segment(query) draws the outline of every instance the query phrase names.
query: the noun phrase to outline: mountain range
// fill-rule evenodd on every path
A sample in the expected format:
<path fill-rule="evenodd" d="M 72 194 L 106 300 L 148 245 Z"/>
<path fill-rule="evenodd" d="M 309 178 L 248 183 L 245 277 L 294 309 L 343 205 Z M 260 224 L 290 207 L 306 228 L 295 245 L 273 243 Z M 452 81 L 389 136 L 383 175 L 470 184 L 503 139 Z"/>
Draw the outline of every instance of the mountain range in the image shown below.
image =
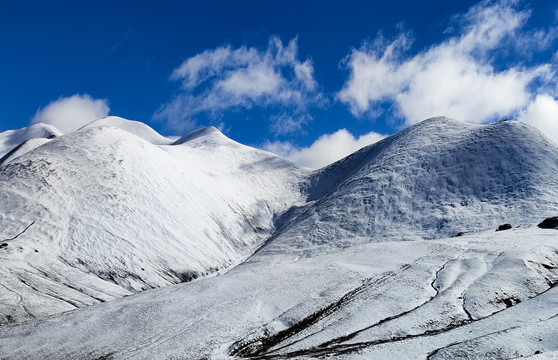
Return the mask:
<path fill-rule="evenodd" d="M 257 359 L 329 357 L 370 359 L 547 358 L 558 355 L 558 231 L 535 226 L 546 218 L 558 215 L 558 146 L 538 130 L 520 122 L 507 121 L 486 125 L 473 125 L 442 117 L 428 119 L 319 170 L 304 169 L 274 154 L 236 143 L 211 126 L 177 139 L 165 138 L 143 123 L 108 116 L 67 135 L 44 123 L 0 134 L 0 358 L 143 359 Z"/>

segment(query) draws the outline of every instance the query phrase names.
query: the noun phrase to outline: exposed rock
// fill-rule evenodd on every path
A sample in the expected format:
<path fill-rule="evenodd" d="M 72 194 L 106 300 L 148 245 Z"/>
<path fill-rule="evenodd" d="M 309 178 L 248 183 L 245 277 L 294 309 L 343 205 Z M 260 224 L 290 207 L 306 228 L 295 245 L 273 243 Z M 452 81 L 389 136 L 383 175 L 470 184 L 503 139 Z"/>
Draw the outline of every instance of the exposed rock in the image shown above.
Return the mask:
<path fill-rule="evenodd" d="M 510 224 L 504 224 L 500 225 L 496 231 L 499 231 L 508 230 L 512 228 L 512 225 Z"/>
<path fill-rule="evenodd" d="M 540 223 L 538 225 L 539 228 L 548 229 L 558 229 L 558 216 L 554 216 L 556 217 L 551 217 L 547 218 Z"/>

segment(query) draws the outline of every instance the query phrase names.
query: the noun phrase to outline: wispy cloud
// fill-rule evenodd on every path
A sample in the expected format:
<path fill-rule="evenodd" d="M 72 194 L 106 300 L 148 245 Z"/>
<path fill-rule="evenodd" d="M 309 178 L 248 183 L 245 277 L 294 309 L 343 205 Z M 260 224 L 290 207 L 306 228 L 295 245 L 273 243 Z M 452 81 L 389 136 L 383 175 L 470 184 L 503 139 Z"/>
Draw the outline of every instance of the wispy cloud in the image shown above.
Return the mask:
<path fill-rule="evenodd" d="M 271 37 L 266 49 L 249 48 L 245 46 L 235 49 L 230 46 L 224 46 L 211 50 L 207 50 L 188 59 L 173 71 L 170 79 L 181 83 L 180 92 L 168 103 L 164 105 L 155 113 L 154 118 L 166 121 L 171 128 L 181 131 L 192 129 L 197 125 L 197 116 L 203 114 L 218 118 L 227 111 L 260 107 L 277 110 L 276 115 L 272 115 L 272 123 L 271 130 L 277 134 L 284 134 L 299 130 L 301 126 L 309 120 L 308 107 L 319 103 L 323 100 L 314 77 L 313 65 L 310 59 L 302 61 L 298 59 L 297 38 L 292 40 L 285 46 L 278 37 Z M 288 112 L 290 116 L 283 116 Z"/>
<path fill-rule="evenodd" d="M 68 133 L 74 131 L 92 121 L 107 116 L 110 109 L 107 100 L 103 99 L 95 99 L 87 94 L 78 94 L 68 97 L 63 97 L 51 102 L 43 108 L 39 108 L 31 121 L 33 124 L 38 123 L 45 123 L 53 125 L 64 133 Z"/>
<path fill-rule="evenodd" d="M 503 50 L 526 53 L 550 48 L 555 42 L 557 34 L 556 29 L 538 30 L 523 30 L 530 15 L 529 10 L 516 10 L 516 1 L 504 1 L 494 3 L 484 1 L 470 9 L 466 14 L 454 17 L 454 24 L 458 25 L 459 33 L 412 56 L 407 56 L 412 42 L 412 35 L 402 31 L 399 36 L 390 42 L 379 36 L 374 42 L 366 43 L 359 49 L 352 50 L 343 63 L 349 71 L 350 75 L 343 88 L 337 95 L 338 99 L 349 106 L 352 113 L 358 117 L 375 116 L 383 103 L 391 104 L 395 117 L 403 118 L 406 125 L 410 125 L 432 116 L 443 115 L 475 123 L 489 122 L 497 119 L 514 117 L 527 108 L 538 93 L 553 88 L 554 65 L 550 62 L 528 67 L 518 60 L 516 64 L 503 70 L 496 67 L 495 61 Z M 534 91 L 532 85 L 536 82 L 545 86 Z"/>
<path fill-rule="evenodd" d="M 366 134 L 356 138 L 345 129 L 341 129 L 334 133 L 323 135 L 308 147 L 298 147 L 289 142 L 282 142 L 278 141 L 265 143 L 263 148 L 282 156 L 300 165 L 315 169 L 323 167 L 347 156 L 365 146 L 370 145 L 384 138 L 384 135 L 373 132 Z"/>
<path fill-rule="evenodd" d="M 114 43 L 114 44 L 108 51 L 109 53 L 113 53 L 117 52 L 122 45 L 127 41 L 131 34 L 131 28 L 128 28 L 128 29 L 124 36 Z"/>

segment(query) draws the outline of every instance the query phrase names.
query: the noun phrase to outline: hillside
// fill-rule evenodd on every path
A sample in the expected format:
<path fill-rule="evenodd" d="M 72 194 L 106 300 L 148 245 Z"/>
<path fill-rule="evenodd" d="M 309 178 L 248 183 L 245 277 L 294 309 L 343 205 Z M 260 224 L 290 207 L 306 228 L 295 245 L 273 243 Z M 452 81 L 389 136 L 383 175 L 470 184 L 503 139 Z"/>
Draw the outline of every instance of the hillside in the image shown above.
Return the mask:
<path fill-rule="evenodd" d="M 458 233 L 494 228 L 503 223 L 533 222 L 556 213 L 558 208 L 558 147 L 538 130 L 523 123 L 509 121 L 483 126 L 468 124 L 445 118 L 432 118 L 372 145 L 312 174 L 307 184 L 308 203 L 305 208 L 297 210 L 276 240 L 266 250 L 284 251 L 286 247 L 304 250 L 317 247 L 342 247 L 371 241 L 415 240 L 449 237 Z"/>
<path fill-rule="evenodd" d="M 0 251 L 1 290 L 5 323 L 56 313 L 60 314 L 0 328 L 0 358 L 153 359 L 301 359 L 314 358 L 365 359 L 552 358 L 558 354 L 558 231 L 537 226 L 545 217 L 558 215 L 558 147 L 539 131 L 517 121 L 478 126 L 443 118 L 431 118 L 320 170 L 309 173 L 276 156 L 235 143 L 212 127 L 195 131 L 174 142 L 159 144 L 160 138 L 138 124 L 117 120 L 113 126 L 105 123 L 60 136 L 0 167 L 0 222 L 3 238 L 12 237 Z M 503 223 L 511 223 L 511 230 L 494 231 Z M 104 303 L 67 312 L 73 308 L 100 302 Z"/>
<path fill-rule="evenodd" d="M 214 129 L 204 135 L 176 145 L 156 145 L 147 141 L 162 138 L 147 126 L 118 120 L 118 127 L 95 124 L 57 138 L 11 161 L 0 168 L 0 238 L 5 245 L 0 252 L 0 296 L 3 300 L 0 322 L 16 322 L 33 317 L 69 310 L 131 294 L 139 291 L 191 280 L 235 265 L 252 253 L 272 231 L 274 217 L 302 199 L 298 187 L 298 176 L 303 173 L 293 165 L 271 154 L 235 143 Z"/>
<path fill-rule="evenodd" d="M 298 257 L 296 252 L 272 255 L 260 253 L 223 275 L 151 291 L 16 326 L 0 327 L 0 349 L 5 359 L 42 359 L 46 358 L 113 359 L 305 359 L 332 356 L 338 359 L 394 358 L 399 359 L 514 358 L 542 352 L 548 356 L 557 355 L 558 259 L 556 252 L 557 231 L 527 227 L 499 232 L 493 230 L 443 240 L 370 243 L 308 257 Z"/>
<path fill-rule="evenodd" d="M 41 145 L 58 136 L 64 135 L 63 133 L 51 125 L 39 123 L 28 127 L 16 130 L 10 130 L 0 133 L 0 166 L 11 159 L 21 155 Z"/>

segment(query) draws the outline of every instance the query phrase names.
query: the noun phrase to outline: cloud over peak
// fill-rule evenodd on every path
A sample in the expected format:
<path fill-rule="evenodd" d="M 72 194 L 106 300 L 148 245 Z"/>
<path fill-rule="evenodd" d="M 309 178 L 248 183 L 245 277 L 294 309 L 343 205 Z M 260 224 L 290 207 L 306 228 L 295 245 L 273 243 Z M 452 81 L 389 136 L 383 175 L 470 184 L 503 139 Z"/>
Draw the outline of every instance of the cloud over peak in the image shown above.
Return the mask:
<path fill-rule="evenodd" d="M 298 59 L 297 38 L 293 39 L 285 46 L 278 37 L 271 36 L 266 49 L 249 48 L 245 46 L 235 49 L 228 45 L 205 51 L 188 59 L 173 71 L 170 79 L 181 83 L 180 93 L 157 111 L 154 118 L 165 120 L 174 129 L 184 131 L 197 126 L 196 117 L 201 114 L 207 114 L 216 117 L 229 110 L 248 109 L 255 107 L 277 108 L 277 113 L 272 130 L 280 135 L 298 130 L 308 119 L 307 108 L 321 101 L 322 97 L 317 89 L 312 62 L 309 58 L 303 61 Z M 281 114 L 288 110 L 292 114 L 284 125 L 276 119 L 284 118 Z"/>
<path fill-rule="evenodd" d="M 53 125 L 58 129 L 64 133 L 68 133 L 76 130 L 90 122 L 107 116 L 110 109 L 107 100 L 103 99 L 95 99 L 87 94 L 76 94 L 69 97 L 63 97 L 51 102 L 43 108 L 39 108 L 31 121 L 33 124 L 40 123 L 44 123 Z"/>

